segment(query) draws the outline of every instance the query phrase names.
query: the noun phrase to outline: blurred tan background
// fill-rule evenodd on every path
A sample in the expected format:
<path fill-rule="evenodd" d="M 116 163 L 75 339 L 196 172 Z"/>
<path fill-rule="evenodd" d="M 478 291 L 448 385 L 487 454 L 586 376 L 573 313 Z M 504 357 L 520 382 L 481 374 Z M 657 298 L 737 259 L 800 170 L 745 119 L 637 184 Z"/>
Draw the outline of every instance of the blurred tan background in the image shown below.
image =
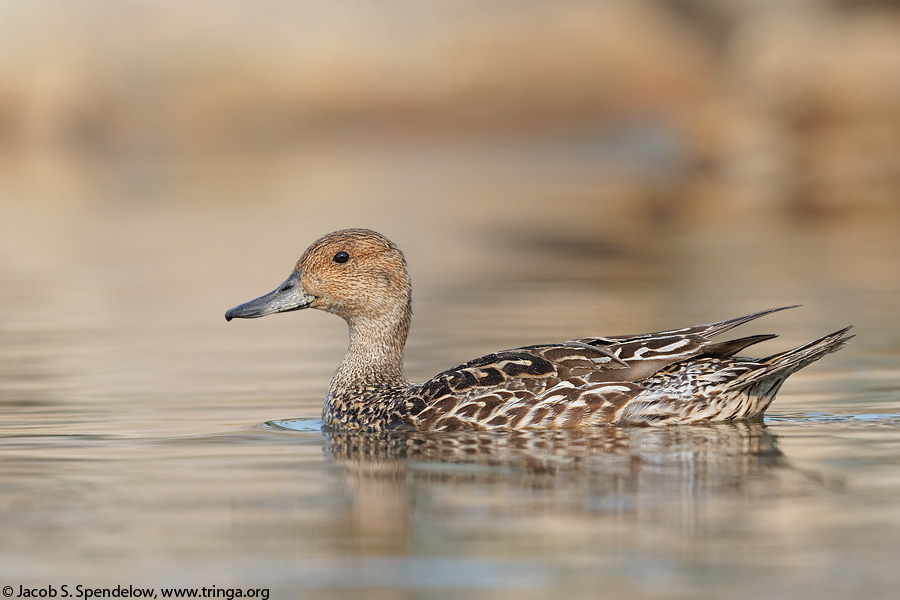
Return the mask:
<path fill-rule="evenodd" d="M 389 2 L 198 2 L 85 0 L 3 3 L 0 12 L 0 182 L 41 190 L 40 199 L 79 203 L 97 201 L 85 179 L 109 178 L 123 200 L 167 200 L 167 186 L 194 183 L 214 172 L 217 179 L 258 179 L 253 185 L 217 190 L 215 201 L 263 201 L 278 194 L 270 161 L 322 180 L 321 168 L 340 169 L 335 153 L 360 151 L 377 156 L 430 139 L 454 150 L 475 138 L 506 146 L 550 139 L 548 159 L 569 153 L 573 164 L 551 175 L 589 180 L 591 171 L 605 169 L 605 202 L 640 202 L 651 218 L 705 212 L 717 203 L 738 206 L 741 214 L 776 211 L 806 218 L 896 219 L 900 176 L 900 3 L 885 1 L 628 0 L 537 2 L 501 2 L 393 0 Z M 541 163 L 540 156 L 524 152 L 515 157 L 524 179 L 537 177 L 528 161 Z"/>

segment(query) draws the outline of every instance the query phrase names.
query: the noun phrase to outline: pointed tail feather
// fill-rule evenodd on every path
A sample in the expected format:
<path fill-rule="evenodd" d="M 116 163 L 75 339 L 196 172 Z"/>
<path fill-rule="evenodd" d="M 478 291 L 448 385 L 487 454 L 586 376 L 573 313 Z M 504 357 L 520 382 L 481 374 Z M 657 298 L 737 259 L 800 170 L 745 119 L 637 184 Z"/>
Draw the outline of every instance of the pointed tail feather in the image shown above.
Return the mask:
<path fill-rule="evenodd" d="M 854 335 L 847 335 L 851 327 L 847 327 L 790 350 L 776 354 L 754 361 L 764 368 L 749 372 L 746 376 L 735 380 L 733 388 L 740 388 L 764 380 L 779 379 L 783 380 L 793 373 L 805 367 L 826 355 L 842 348 Z"/>
<path fill-rule="evenodd" d="M 829 353 L 837 351 L 845 345 L 855 335 L 846 335 L 853 326 L 849 326 L 791 350 L 775 354 L 759 360 L 762 363 L 772 365 L 772 370 L 790 369 L 794 371 L 801 369 Z"/>

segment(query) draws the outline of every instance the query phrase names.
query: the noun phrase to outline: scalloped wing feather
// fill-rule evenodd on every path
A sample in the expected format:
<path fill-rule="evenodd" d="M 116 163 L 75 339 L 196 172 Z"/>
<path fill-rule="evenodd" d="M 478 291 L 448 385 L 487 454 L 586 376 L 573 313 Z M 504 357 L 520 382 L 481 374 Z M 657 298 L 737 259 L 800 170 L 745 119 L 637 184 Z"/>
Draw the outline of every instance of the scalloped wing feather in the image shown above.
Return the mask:
<path fill-rule="evenodd" d="M 539 428 L 584 426 L 609 421 L 626 402 L 645 390 L 640 384 L 623 381 L 632 367 L 619 359 L 608 349 L 575 342 L 524 347 L 488 355 L 444 372 L 418 387 L 412 395 L 414 412 L 408 419 L 408 424 L 418 429 Z"/>

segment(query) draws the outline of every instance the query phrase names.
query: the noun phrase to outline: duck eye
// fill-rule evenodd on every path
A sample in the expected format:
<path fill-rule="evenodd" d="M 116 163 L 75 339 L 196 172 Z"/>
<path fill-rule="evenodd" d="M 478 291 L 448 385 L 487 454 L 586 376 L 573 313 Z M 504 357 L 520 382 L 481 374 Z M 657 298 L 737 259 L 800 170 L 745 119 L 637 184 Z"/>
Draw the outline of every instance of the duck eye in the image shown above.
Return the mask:
<path fill-rule="evenodd" d="M 346 263 L 350 258 L 348 253 L 344 251 L 339 251 L 341 252 L 336 253 L 333 258 L 334 262 L 341 264 Z"/>

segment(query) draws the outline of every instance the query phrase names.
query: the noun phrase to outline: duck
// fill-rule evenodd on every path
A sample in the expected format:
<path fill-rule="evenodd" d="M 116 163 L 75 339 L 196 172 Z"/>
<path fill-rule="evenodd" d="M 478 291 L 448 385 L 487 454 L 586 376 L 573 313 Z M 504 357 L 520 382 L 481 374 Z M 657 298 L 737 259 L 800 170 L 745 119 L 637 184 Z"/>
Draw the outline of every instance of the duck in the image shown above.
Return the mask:
<path fill-rule="evenodd" d="M 613 425 L 674 425 L 761 420 L 785 380 L 795 372 L 846 345 L 849 326 L 795 348 L 760 359 L 736 356 L 748 346 L 777 337 L 771 333 L 715 342 L 715 337 L 747 322 L 794 306 L 773 308 L 709 324 L 644 334 L 584 338 L 558 343 L 539 344 L 495 352 L 447 370 L 422 383 L 411 383 L 403 374 L 403 355 L 412 316 L 412 287 L 404 252 L 384 235 L 368 229 L 345 229 L 326 234 L 307 247 L 288 278 L 273 291 L 227 310 L 225 320 L 254 318 L 307 309 L 327 311 L 344 319 L 350 328 L 347 354 L 334 373 L 324 402 L 322 420 L 327 429 L 377 432 L 395 430 L 432 431 L 479 430 L 567 429 Z"/>

